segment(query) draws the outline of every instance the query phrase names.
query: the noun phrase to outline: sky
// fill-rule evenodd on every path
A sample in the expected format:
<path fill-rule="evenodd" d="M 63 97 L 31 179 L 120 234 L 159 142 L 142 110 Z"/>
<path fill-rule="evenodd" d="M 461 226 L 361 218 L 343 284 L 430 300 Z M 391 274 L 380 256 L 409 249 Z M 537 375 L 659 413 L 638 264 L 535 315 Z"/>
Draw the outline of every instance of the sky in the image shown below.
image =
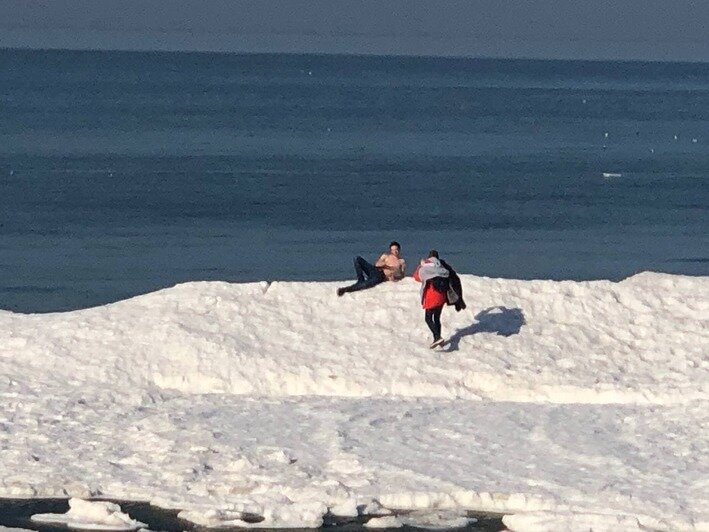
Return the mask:
<path fill-rule="evenodd" d="M 395 0 L 389 1 L 293 0 L 0 0 L 0 47 L 92 49 L 220 51 L 233 52 L 348 53 L 358 54 L 579 59 L 626 59 L 709 62 L 709 0 L 457 0 L 447 1 Z"/>

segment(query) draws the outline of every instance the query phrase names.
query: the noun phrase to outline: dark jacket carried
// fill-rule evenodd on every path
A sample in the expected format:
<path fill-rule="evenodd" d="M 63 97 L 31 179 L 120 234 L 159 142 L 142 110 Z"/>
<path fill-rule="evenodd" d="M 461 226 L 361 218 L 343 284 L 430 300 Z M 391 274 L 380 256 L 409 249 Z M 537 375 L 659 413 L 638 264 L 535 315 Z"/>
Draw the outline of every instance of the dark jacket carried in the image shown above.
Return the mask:
<path fill-rule="evenodd" d="M 461 282 L 459 277 L 453 268 L 448 263 L 443 260 L 440 260 L 441 265 L 449 272 L 447 298 L 447 304 L 455 306 L 456 311 L 461 311 L 467 307 L 463 299 L 463 294 Z"/>

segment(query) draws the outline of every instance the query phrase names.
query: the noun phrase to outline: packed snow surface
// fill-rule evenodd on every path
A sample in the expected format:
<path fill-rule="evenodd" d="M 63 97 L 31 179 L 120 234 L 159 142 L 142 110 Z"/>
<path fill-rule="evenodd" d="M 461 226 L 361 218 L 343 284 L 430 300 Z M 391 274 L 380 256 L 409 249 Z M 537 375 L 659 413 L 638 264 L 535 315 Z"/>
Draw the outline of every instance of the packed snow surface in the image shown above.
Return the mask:
<path fill-rule="evenodd" d="M 334 283 L 190 283 L 102 307 L 66 313 L 27 316 L 0 310 L 0 495 L 132 499 L 183 510 L 179 516 L 205 526 L 319 526 L 325 514 L 377 516 L 371 524 L 465 523 L 467 510 L 502 512 L 511 530 L 606 529 L 709 530 L 709 278 L 644 273 L 620 282 L 518 281 L 462 276 L 468 309 L 458 313 L 448 306 L 442 318 L 447 347 L 432 352 L 418 297 L 418 284 L 409 279 L 337 298 Z"/>

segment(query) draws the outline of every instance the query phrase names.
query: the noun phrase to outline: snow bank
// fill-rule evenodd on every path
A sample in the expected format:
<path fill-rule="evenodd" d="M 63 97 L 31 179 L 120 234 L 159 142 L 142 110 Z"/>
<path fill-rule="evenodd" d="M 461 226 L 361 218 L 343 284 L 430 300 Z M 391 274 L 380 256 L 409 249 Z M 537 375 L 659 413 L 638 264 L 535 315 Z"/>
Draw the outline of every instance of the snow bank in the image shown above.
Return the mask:
<path fill-rule="evenodd" d="M 521 530 L 613 524 L 668 530 L 709 530 L 709 349 L 709 279 L 645 273 L 618 283 L 496 280 L 463 275 L 468 311 L 444 310 L 444 332 L 451 340 L 447 350 L 431 351 L 415 284 L 408 280 L 337 298 L 334 283 L 191 283 L 99 308 L 49 315 L 21 315 L 0 311 L 0 496 L 59 496 L 145 500 L 162 507 L 180 509 L 182 517 L 204 526 L 320 526 L 325 514 L 386 516 L 435 515 L 463 516 L 467 510 L 510 514 L 507 526 Z"/>
<path fill-rule="evenodd" d="M 452 340 L 446 351 L 429 351 L 429 337 L 418 302 L 417 285 L 412 279 L 337 298 L 333 283 L 190 283 L 104 307 L 62 314 L 28 316 L 6 313 L 0 314 L 0 354 L 9 374 L 30 374 L 37 379 L 108 385 L 120 390 L 143 390 L 152 385 L 188 393 L 222 393 L 279 397 L 310 395 L 358 397 L 378 396 L 455 398 L 568 403 L 681 403 L 709 397 L 707 347 L 709 279 L 645 273 L 619 283 L 499 280 L 462 276 L 470 310 L 458 313 L 449 308 L 443 313 L 444 333 Z"/>

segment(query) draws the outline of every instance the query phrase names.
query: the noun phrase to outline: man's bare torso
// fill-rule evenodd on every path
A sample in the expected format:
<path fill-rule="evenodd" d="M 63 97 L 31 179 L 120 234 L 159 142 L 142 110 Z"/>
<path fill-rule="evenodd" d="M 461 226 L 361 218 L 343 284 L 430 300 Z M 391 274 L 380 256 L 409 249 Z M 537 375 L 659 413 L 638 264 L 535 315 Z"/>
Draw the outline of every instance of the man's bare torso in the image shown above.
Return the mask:
<path fill-rule="evenodd" d="M 406 264 L 404 259 L 393 254 L 383 254 L 377 261 L 376 266 L 381 269 L 388 281 L 397 281 L 405 277 L 405 272 Z"/>

